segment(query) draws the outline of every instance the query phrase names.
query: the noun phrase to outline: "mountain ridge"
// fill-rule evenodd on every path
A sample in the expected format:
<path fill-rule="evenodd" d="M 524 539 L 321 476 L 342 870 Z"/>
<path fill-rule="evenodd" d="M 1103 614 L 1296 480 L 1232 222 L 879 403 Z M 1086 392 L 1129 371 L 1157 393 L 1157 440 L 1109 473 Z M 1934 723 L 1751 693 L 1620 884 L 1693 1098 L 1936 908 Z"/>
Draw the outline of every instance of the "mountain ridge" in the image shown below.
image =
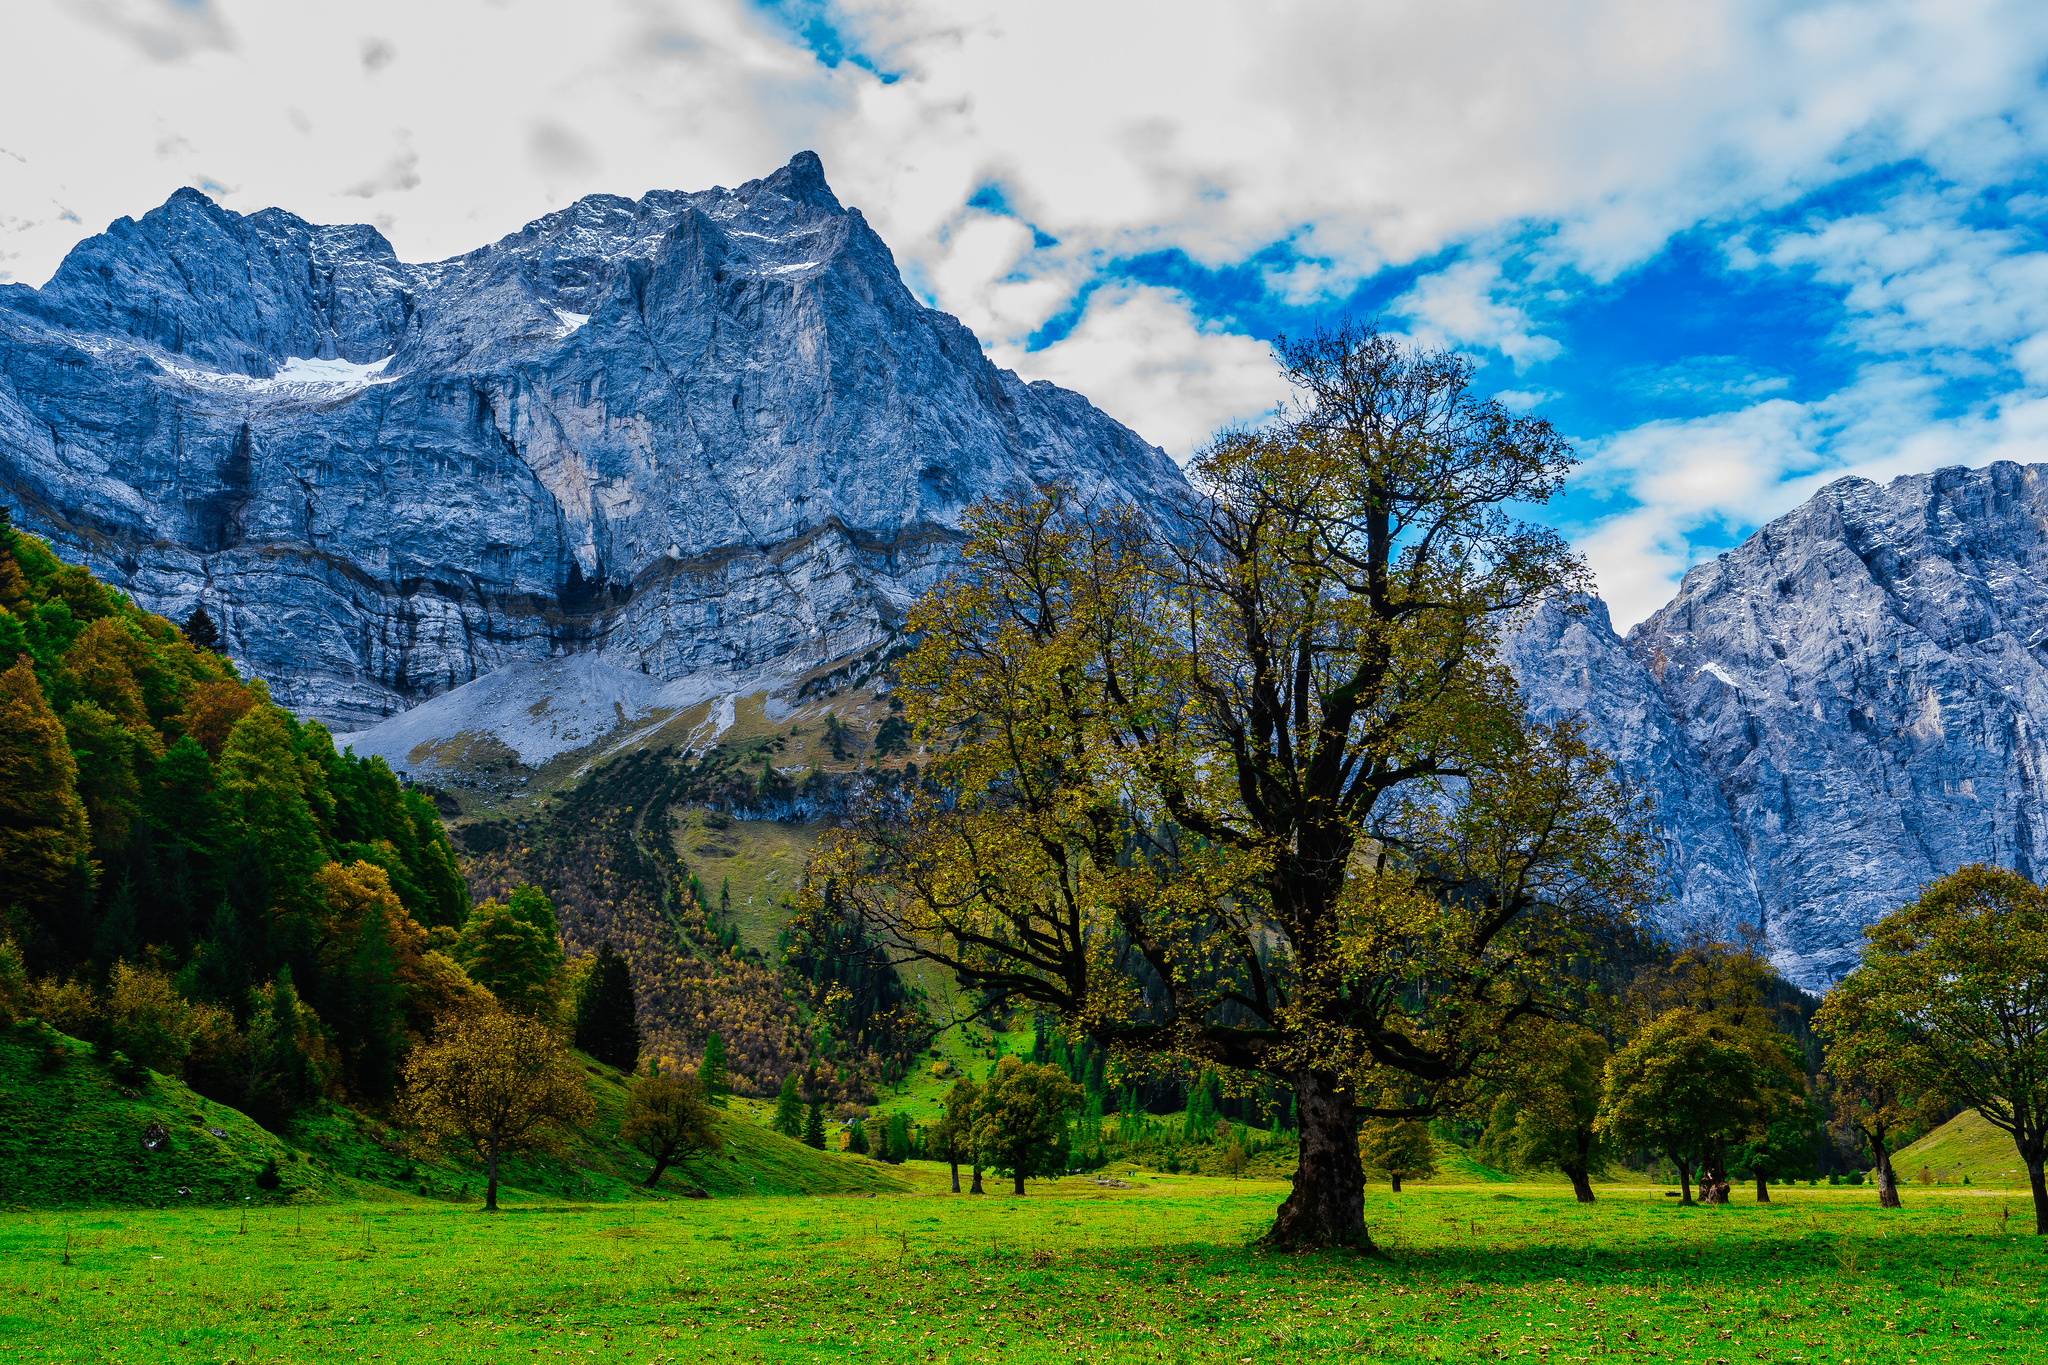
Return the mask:
<path fill-rule="evenodd" d="M 618 655 L 655 678 L 792 676 L 881 642 L 943 566 L 966 504 L 1063 476 L 1090 493 L 1143 502 L 1185 487 L 1172 460 L 1075 394 L 995 368 L 966 327 L 911 296 L 885 243 L 831 192 L 816 156 L 804 152 L 772 175 L 733 189 L 589 197 L 465 255 L 423 265 L 403 264 L 374 228 L 318 228 L 278 209 L 236 216 L 193 190 L 79 245 L 45 288 L 0 290 L 0 484 L 17 517 L 152 609 L 181 617 L 203 601 L 233 649 L 293 708 L 348 730 L 376 721 L 508 664 L 586 652 Z"/>

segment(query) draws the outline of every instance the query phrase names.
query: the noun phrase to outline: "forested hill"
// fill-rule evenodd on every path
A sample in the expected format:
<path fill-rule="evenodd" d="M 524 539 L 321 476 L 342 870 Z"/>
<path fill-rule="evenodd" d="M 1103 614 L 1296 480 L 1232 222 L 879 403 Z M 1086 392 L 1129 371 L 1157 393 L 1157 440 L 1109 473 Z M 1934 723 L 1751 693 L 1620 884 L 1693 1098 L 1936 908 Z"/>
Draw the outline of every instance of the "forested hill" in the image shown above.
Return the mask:
<path fill-rule="evenodd" d="M 213 649 L 203 613 L 183 627 L 139 609 L 81 568 L 62 563 L 43 541 L 0 523 L 0 936 L 11 973 L 34 983 L 34 1008 L 67 1031 L 94 1035 L 104 987 L 162 1001 L 155 1014 L 129 1000 L 127 1046 L 163 1070 L 178 1066 L 210 1096 L 260 1114 L 285 1111 L 322 1088 L 374 1101 L 390 1095 L 402 1051 L 438 1011 L 478 991 L 461 968 L 428 943 L 465 922 L 469 901 L 436 811 L 419 793 L 403 789 L 385 764 L 339 752 L 324 726 L 298 721 Z M 134 1020 L 165 1020 L 161 1039 Z"/>

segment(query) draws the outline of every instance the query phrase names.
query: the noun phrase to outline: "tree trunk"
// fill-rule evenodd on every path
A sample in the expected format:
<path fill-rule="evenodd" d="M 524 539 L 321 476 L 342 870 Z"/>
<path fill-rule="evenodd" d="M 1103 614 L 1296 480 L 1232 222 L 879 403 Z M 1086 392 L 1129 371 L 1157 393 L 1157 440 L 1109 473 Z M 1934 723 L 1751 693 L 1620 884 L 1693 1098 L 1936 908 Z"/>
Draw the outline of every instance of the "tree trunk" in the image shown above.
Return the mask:
<path fill-rule="evenodd" d="M 1013 1194 L 1022 1197 L 1025 1193 L 1025 1181 L 1021 1165 L 1015 1169 L 1013 1177 Z"/>
<path fill-rule="evenodd" d="M 1401 1192 L 1401 1183 L 1402 1177 L 1399 1172 L 1390 1172 L 1391 1192 L 1397 1194 Z"/>
<path fill-rule="evenodd" d="M 982 1168 L 978 1160 L 972 1166 L 971 1188 L 970 1193 L 979 1195 L 984 1193 L 982 1181 Z"/>
<path fill-rule="evenodd" d="M 1263 1240 L 1270 1246 L 1337 1244 L 1373 1250 L 1363 1219 L 1364 1174 L 1356 1141 L 1356 1111 L 1350 1100 L 1336 1092 L 1336 1075 L 1304 1069 L 1293 1076 L 1300 1128 L 1297 1171 L 1289 1198 L 1281 1205 L 1274 1225 Z"/>
<path fill-rule="evenodd" d="M 487 1163 L 487 1185 L 485 1211 L 497 1212 L 496 1194 L 498 1183 L 498 1146 L 495 1141 L 488 1146 Z"/>
<path fill-rule="evenodd" d="M 951 1193 L 958 1195 L 961 1191 L 959 1169 L 959 1163 L 957 1158 L 950 1158 L 949 1162 L 951 1174 Z"/>
<path fill-rule="evenodd" d="M 670 1163 L 669 1157 L 664 1156 L 656 1159 L 655 1165 L 652 1172 L 643 1183 L 643 1188 L 654 1189 L 661 1177 Z"/>
<path fill-rule="evenodd" d="M 1713 1147 L 1705 1154 L 1701 1163 L 1700 1193 L 1703 1202 L 1716 1205 L 1725 1205 L 1729 1198 L 1729 1184 L 1726 1169 L 1725 1152 L 1718 1147 Z"/>
<path fill-rule="evenodd" d="M 1673 1163 L 1681 1178 L 1681 1207 L 1693 1206 L 1694 1200 L 1692 1195 L 1690 1179 L 1691 1171 L 1690 1163 L 1673 1157 Z"/>
<path fill-rule="evenodd" d="M 1767 1186 L 1767 1177 L 1760 1173 L 1755 1176 L 1756 1196 L 1758 1203 L 1770 1203 L 1771 1201 Z"/>
<path fill-rule="evenodd" d="M 1877 1157 L 1876 1171 L 1880 1207 L 1894 1209 L 1902 1207 L 1898 1191 L 1896 1178 L 1890 1155 L 1879 1145 L 1876 1149 Z"/>
<path fill-rule="evenodd" d="M 1565 1168 L 1565 1172 L 1570 1179 L 1577 1202 L 1584 1204 L 1591 1204 L 1597 1202 L 1591 1185 L 1588 1171 L 1583 1168 Z"/>
<path fill-rule="evenodd" d="M 2044 1161 L 2039 1155 L 2026 1160 L 2035 1209 L 2037 1235 L 2048 1236 L 2048 1176 L 2044 1176 Z"/>

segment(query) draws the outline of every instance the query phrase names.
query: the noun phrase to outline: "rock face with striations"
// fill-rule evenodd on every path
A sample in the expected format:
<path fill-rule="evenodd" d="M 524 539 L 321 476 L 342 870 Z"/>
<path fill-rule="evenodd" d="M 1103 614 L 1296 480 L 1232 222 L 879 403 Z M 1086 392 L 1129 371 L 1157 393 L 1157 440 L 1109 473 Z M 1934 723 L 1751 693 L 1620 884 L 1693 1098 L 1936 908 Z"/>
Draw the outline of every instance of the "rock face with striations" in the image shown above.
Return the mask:
<path fill-rule="evenodd" d="M 276 209 L 240 217 L 191 190 L 78 246 L 44 288 L 0 287 L 0 496 L 19 520 L 153 609 L 181 618 L 203 599 L 233 648 L 285 704 L 347 729 L 393 714 L 510 663 L 589 653 L 656 679 L 796 673 L 885 639 L 908 603 L 946 564 L 963 507 L 978 497 L 1062 477 L 1089 494 L 1150 501 L 1185 487 L 1170 459 L 1073 393 L 995 368 L 961 324 L 916 302 L 876 233 L 835 198 L 808 152 L 773 175 L 732 190 L 587 198 L 471 255 L 429 265 L 404 264 L 371 227 L 317 227 Z"/>
<path fill-rule="evenodd" d="M 1613 630 L 1605 603 L 1595 597 L 1569 604 L 1545 603 L 1505 646 L 1506 661 L 1520 680 L 1533 717 L 1551 723 L 1575 713 L 1588 721 L 1588 737 L 1615 756 L 1629 785 L 1655 797 L 1668 866 L 1667 901 L 1652 914 L 1659 924 L 1677 933 L 1693 926 L 1710 926 L 1724 933 L 1741 924 L 1757 924 L 1762 912 L 1756 887 L 1721 790 L 1654 679 Z"/>
<path fill-rule="evenodd" d="M 2037 879 L 2048 875 L 2048 467 L 2005 463 L 1898 478 L 1885 487 L 1853 477 L 1833 484 L 1732 551 L 1687 573 L 1676 599 L 1628 633 L 1625 667 L 1603 619 L 1582 618 L 1574 634 L 1532 626 L 1521 642 L 1521 674 L 1536 706 L 1587 705 L 1611 748 L 1652 783 L 1678 846 L 1727 874 L 1707 899 L 1764 925 L 1775 961 L 1795 981 L 1816 988 L 1839 978 L 1860 956 L 1863 926 L 1912 899 L 1924 882 L 1974 861 L 2002 864 Z M 1661 698 L 1666 720 L 1642 711 L 1648 696 Z"/>

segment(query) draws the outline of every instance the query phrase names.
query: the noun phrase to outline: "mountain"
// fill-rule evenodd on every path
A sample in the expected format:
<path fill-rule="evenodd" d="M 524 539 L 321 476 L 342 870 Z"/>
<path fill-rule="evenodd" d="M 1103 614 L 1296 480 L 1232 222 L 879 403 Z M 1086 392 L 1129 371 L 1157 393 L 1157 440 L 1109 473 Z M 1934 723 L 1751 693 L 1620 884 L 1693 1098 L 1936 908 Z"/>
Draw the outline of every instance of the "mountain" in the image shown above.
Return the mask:
<path fill-rule="evenodd" d="M 607 752 L 725 749 L 763 791 L 779 769 L 863 770 L 891 725 L 885 666 L 906 606 L 950 565 L 963 509 L 977 498 L 1065 477 L 1086 495 L 1151 504 L 1187 488 L 1167 456 L 1072 393 L 997 369 L 960 323 L 917 302 L 859 211 L 841 206 L 809 153 L 737 189 L 588 197 L 468 256 L 408 265 L 372 227 L 318 227 L 277 209 L 238 216 L 190 189 L 78 246 L 44 288 L 0 287 L 0 506 L 147 608 L 182 619 L 203 602 L 232 652 L 290 709 L 350 732 L 345 742 L 459 790 L 452 809 L 512 816 Z M 1546 605 L 1508 646 L 1538 717 L 1583 711 L 1632 779 L 1656 794 L 1672 861 L 1666 926 L 1762 924 L 1777 965 L 1801 985 L 1825 986 L 1856 961 L 1863 927 L 1939 874 L 1980 858 L 2048 876 L 2048 653 L 2047 467 L 2005 464 L 1874 482 L 1844 479 L 1686 578 L 1675 600 L 1621 638 L 1596 599 Z"/>
<path fill-rule="evenodd" d="M 1063 476 L 1087 494 L 1149 502 L 1185 486 L 1171 459 L 1073 393 L 995 368 L 967 328 L 910 295 L 884 242 L 827 185 L 817 156 L 804 152 L 772 176 L 732 189 L 588 197 L 468 256 L 425 265 L 403 263 L 374 228 L 315 226 L 279 209 L 238 216 L 191 189 L 78 245 L 44 288 L 0 287 L 0 497 L 20 522 L 151 609 L 181 619 L 203 601 L 235 657 L 268 682 L 278 702 L 344 730 L 365 726 L 498 670 L 580 655 L 654 684 L 688 679 L 692 695 L 770 677 L 787 680 L 885 641 L 909 603 L 945 566 L 963 508 L 978 498 Z"/>
<path fill-rule="evenodd" d="M 1674 918 L 1719 907 L 1724 918 L 1762 923 L 1774 961 L 1796 983 L 1822 988 L 1856 963 L 1865 925 L 1914 898 L 1923 883 L 1971 862 L 1995 862 L 2037 879 L 2048 873 L 2048 466 L 2001 462 L 1979 470 L 1954 468 L 1877 483 L 1843 478 L 1725 554 L 1688 572 L 1674 600 L 1618 640 L 1598 609 L 1568 620 L 1553 608 L 1538 616 L 1516 643 L 1518 671 L 1537 711 L 1587 705 L 1606 744 L 1654 791 L 1680 857 Z"/>

